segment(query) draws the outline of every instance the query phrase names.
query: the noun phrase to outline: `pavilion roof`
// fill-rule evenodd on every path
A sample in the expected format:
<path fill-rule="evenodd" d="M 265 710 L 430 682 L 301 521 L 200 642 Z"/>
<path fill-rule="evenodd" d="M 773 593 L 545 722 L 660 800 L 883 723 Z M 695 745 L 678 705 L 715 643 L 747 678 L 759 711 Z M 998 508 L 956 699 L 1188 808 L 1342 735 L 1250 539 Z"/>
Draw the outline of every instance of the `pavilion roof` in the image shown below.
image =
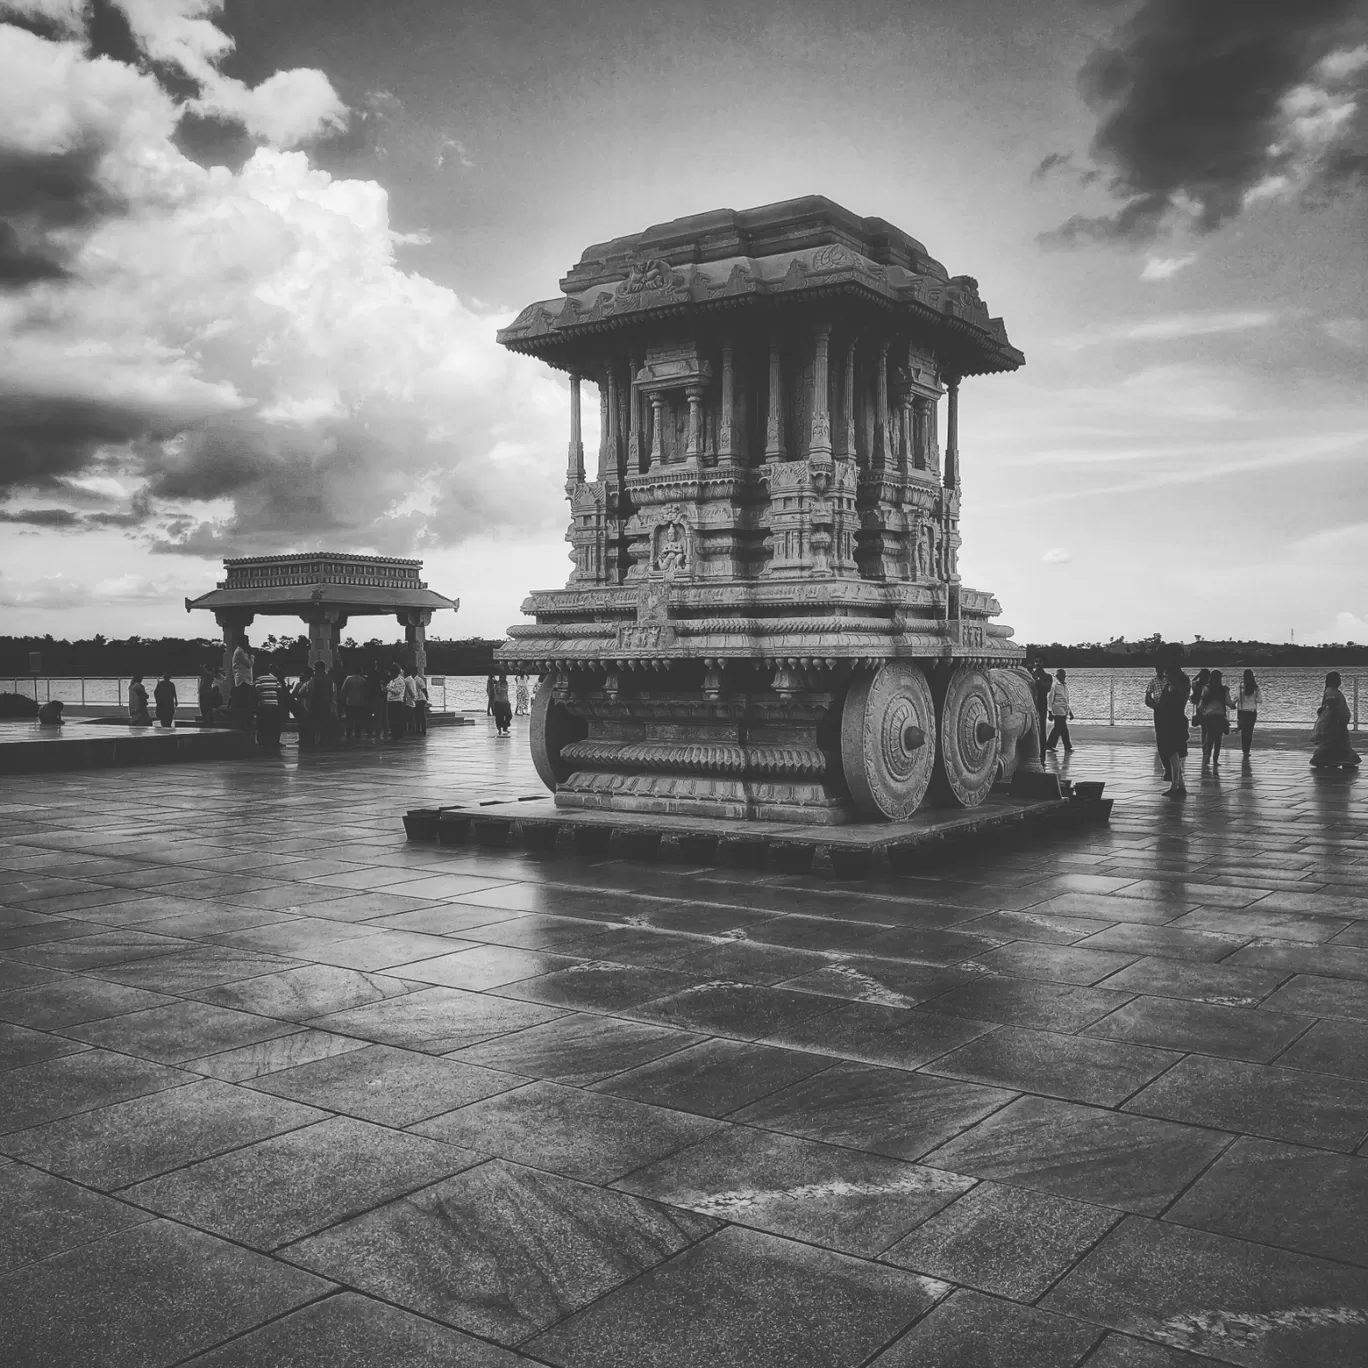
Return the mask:
<path fill-rule="evenodd" d="M 237 609 L 264 615 L 298 615 L 319 607 L 337 609 L 354 616 L 379 615 L 406 610 L 458 610 L 460 602 L 426 588 L 396 588 L 324 583 L 244 588 L 217 588 L 197 598 L 185 600 L 186 609 L 224 610 Z"/>

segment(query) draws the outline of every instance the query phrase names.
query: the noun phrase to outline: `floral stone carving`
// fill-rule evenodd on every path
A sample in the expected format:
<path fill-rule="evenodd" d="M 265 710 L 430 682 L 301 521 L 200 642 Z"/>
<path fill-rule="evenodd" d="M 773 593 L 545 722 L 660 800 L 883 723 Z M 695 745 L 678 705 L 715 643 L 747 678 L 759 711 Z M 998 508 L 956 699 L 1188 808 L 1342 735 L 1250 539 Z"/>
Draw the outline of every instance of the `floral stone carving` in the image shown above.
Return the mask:
<path fill-rule="evenodd" d="M 951 277 L 920 243 L 881 220 L 865 220 L 818 196 L 736 213 L 724 210 L 675 221 L 589 248 L 561 283 L 562 297 L 528 306 L 500 336 L 502 344 L 568 374 L 572 395 L 567 486 L 573 571 L 566 587 L 532 592 L 499 657 L 504 668 L 542 675 L 530 733 L 537 769 L 562 806 L 828 823 L 906 818 L 929 798 L 972 807 L 1034 752 L 1035 713 L 1021 658 L 993 595 L 962 585 L 958 571 L 960 496 L 957 395 L 963 378 L 1013 370 L 1025 363 L 966 275 Z M 598 386 L 602 432 L 595 471 L 587 471 L 579 420 L 584 380 Z"/>

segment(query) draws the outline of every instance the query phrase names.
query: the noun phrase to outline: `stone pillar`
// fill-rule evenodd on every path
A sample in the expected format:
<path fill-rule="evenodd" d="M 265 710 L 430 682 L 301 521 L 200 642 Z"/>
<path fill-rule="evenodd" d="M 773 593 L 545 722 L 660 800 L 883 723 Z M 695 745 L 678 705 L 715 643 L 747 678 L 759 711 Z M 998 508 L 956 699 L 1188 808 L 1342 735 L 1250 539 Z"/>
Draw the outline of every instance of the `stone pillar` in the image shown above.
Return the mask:
<path fill-rule="evenodd" d="M 326 612 L 314 612 L 304 618 L 309 628 L 310 646 L 307 660 L 309 670 L 320 660 L 330 671 L 334 663 L 341 626 L 346 624 L 347 618 L 336 611 Z"/>
<path fill-rule="evenodd" d="M 733 430 L 735 398 L 734 389 L 734 350 L 732 341 L 728 338 L 722 342 L 722 369 L 718 440 L 718 461 L 722 464 L 730 463 L 736 455 Z"/>
<path fill-rule="evenodd" d="M 617 477 L 619 469 L 621 398 L 619 378 L 615 365 L 610 362 L 607 366 L 606 391 L 606 405 L 604 411 L 604 433 L 600 448 L 600 462 L 598 477 L 600 481 Z"/>
<path fill-rule="evenodd" d="M 652 427 L 649 459 L 651 467 L 655 467 L 663 463 L 663 428 L 664 396 L 660 391 L 651 393 L 650 400 L 652 415 Z"/>
<path fill-rule="evenodd" d="M 625 400 L 628 410 L 627 471 L 628 475 L 639 473 L 641 466 L 640 402 L 633 382 L 638 366 L 637 359 L 630 361 Z"/>
<path fill-rule="evenodd" d="M 920 396 L 913 398 L 909 396 L 909 412 L 912 429 L 911 444 L 912 457 L 911 466 L 918 470 L 927 470 L 929 462 L 927 444 L 928 425 L 927 420 L 927 400 Z"/>
<path fill-rule="evenodd" d="M 844 381 L 844 426 L 845 432 L 844 453 L 845 459 L 858 460 L 855 410 L 857 341 L 853 336 L 848 342 L 845 362 Z"/>
<path fill-rule="evenodd" d="M 568 450 L 567 479 L 567 493 L 575 486 L 584 482 L 585 472 L 581 416 L 581 376 L 573 371 L 569 376 L 570 388 L 570 436 Z"/>
<path fill-rule="evenodd" d="M 909 389 L 899 397 L 900 425 L 897 462 L 900 473 L 921 468 L 922 456 L 920 445 L 921 422 L 920 413 L 920 401 Z"/>
<path fill-rule="evenodd" d="M 600 405 L 600 440 L 597 479 L 601 481 L 610 467 L 609 449 L 610 445 L 609 396 L 609 387 L 611 383 L 611 367 L 606 366 L 603 376 L 599 381 Z"/>
<path fill-rule="evenodd" d="M 809 462 L 816 464 L 830 464 L 832 457 L 831 424 L 829 400 L 829 343 L 831 328 L 829 324 L 822 324 L 816 329 L 814 335 L 814 359 L 811 404 L 812 411 Z"/>
<path fill-rule="evenodd" d="M 223 632 L 224 644 L 223 669 L 226 689 L 230 690 L 233 684 L 232 665 L 232 655 L 238 644 L 243 641 L 246 635 L 246 629 L 254 620 L 254 613 L 227 610 L 215 612 L 215 617 Z M 225 705 L 228 700 L 225 693 Z"/>
<path fill-rule="evenodd" d="M 426 668 L 425 630 L 432 618 L 432 610 L 412 610 L 397 615 L 404 626 L 407 645 L 411 654 L 415 673 L 426 678 Z"/>
<path fill-rule="evenodd" d="M 958 401 L 959 381 L 958 377 L 948 377 L 947 382 L 947 438 L 944 465 L 944 483 L 947 488 L 958 488 L 960 484 L 958 436 Z"/>
<path fill-rule="evenodd" d="M 891 463 L 889 424 L 890 415 L 887 364 L 889 345 L 886 339 L 878 344 L 876 351 L 876 389 L 874 442 L 871 454 L 871 467 L 875 469 L 887 469 Z"/>
<path fill-rule="evenodd" d="M 769 347 L 768 413 L 767 419 L 765 459 L 768 463 L 782 462 L 787 459 L 784 441 L 783 423 L 782 374 L 779 340 L 771 336 Z"/>
<path fill-rule="evenodd" d="M 686 445 L 686 459 L 696 465 L 701 465 L 703 453 L 703 420 L 702 416 L 703 388 L 699 386 L 689 386 L 686 391 L 688 410 Z"/>

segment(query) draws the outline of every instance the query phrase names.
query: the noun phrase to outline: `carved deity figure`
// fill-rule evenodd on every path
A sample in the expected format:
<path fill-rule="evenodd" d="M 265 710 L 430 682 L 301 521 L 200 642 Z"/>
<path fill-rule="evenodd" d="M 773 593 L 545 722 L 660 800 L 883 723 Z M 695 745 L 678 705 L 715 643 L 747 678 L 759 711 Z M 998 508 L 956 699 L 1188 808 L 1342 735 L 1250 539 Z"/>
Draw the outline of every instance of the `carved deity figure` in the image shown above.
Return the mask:
<path fill-rule="evenodd" d="M 687 565 L 687 548 L 683 529 L 680 524 L 672 522 L 663 527 L 659 535 L 659 547 L 656 559 L 656 568 L 662 571 L 668 576 L 679 570 L 685 569 Z"/>

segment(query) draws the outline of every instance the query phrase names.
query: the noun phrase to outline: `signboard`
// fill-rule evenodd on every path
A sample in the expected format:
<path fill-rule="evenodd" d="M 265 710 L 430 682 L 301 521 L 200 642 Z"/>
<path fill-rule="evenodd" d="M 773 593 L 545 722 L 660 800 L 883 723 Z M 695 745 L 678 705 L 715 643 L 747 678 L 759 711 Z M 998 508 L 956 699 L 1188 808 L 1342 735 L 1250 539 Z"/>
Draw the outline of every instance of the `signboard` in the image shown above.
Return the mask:
<path fill-rule="evenodd" d="M 429 682 L 433 685 L 444 688 L 446 681 L 445 676 L 431 676 Z"/>
<path fill-rule="evenodd" d="M 42 656 L 41 652 L 35 651 L 28 652 L 29 668 L 28 672 L 33 675 L 37 675 L 42 674 Z"/>

